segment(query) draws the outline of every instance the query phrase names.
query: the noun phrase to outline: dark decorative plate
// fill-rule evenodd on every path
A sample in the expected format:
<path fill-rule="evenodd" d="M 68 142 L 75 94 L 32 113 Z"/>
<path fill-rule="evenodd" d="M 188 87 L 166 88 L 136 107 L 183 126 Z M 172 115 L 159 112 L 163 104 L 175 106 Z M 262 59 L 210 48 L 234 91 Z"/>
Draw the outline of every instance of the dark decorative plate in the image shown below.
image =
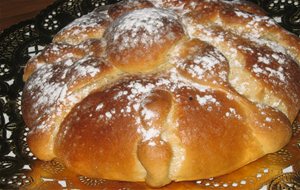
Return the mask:
<path fill-rule="evenodd" d="M 50 43 L 54 34 L 73 20 L 91 11 L 96 7 L 103 6 L 118 2 L 120 0 L 59 0 L 43 11 L 33 19 L 17 24 L 5 30 L 0 32 L 0 189 L 89 189 L 93 188 L 100 189 L 109 189 L 132 190 L 151 189 L 142 183 L 131 183 L 110 181 L 101 179 L 93 179 L 77 175 L 65 169 L 63 165 L 56 161 L 44 162 L 37 160 L 30 151 L 26 143 L 27 130 L 24 124 L 20 110 L 20 103 L 23 85 L 22 79 L 23 69 L 28 59 L 43 49 L 45 45 Z M 300 189 L 300 116 L 293 126 L 293 136 L 291 142 L 285 147 L 276 153 L 268 155 L 228 175 L 211 179 L 190 182 L 174 183 L 163 189 L 205 189 L 209 188 L 222 189 Z M 263 8 L 283 27 L 299 36 L 300 34 L 300 2 L 297 0 L 252 0 Z"/>

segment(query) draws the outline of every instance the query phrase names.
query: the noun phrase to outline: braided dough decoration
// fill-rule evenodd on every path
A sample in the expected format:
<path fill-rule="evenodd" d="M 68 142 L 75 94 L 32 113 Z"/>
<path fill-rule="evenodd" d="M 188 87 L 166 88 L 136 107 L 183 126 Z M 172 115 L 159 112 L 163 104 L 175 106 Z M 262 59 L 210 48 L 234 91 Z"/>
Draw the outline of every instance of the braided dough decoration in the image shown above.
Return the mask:
<path fill-rule="evenodd" d="M 32 151 L 39 159 L 46 160 L 59 159 L 70 169 L 82 175 L 115 180 L 134 181 L 143 181 L 152 186 L 159 187 L 174 181 L 193 180 L 218 176 L 231 172 L 267 154 L 278 150 L 288 143 L 291 136 L 290 126 L 300 109 L 300 40 L 277 25 L 257 6 L 248 2 L 238 1 L 208 0 L 202 1 L 194 0 L 126 0 L 110 7 L 108 11 L 96 10 L 74 21 L 55 36 L 52 43 L 28 62 L 24 74 L 25 87 L 23 92 L 22 111 L 24 119 L 30 130 L 28 137 L 28 144 Z"/>

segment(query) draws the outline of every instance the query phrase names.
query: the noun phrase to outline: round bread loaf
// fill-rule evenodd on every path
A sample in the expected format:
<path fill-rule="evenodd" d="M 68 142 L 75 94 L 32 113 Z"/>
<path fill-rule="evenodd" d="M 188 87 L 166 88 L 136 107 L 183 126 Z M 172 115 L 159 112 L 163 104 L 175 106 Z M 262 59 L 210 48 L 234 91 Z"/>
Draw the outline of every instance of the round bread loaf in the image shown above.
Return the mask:
<path fill-rule="evenodd" d="M 300 41 L 298 37 L 284 30 L 271 19 L 256 5 L 242 1 L 204 0 L 126 0 L 109 7 L 108 11 L 96 10 L 77 19 L 54 36 L 53 42 L 28 62 L 23 77 L 26 82 L 23 93 L 22 104 L 22 111 L 25 122 L 29 129 L 27 141 L 32 152 L 41 160 L 59 159 L 70 169 L 82 175 L 106 179 L 139 182 L 144 181 L 151 186 L 157 187 L 165 185 L 173 181 L 194 180 L 213 177 L 229 173 L 269 153 L 275 152 L 288 143 L 291 136 L 291 124 L 299 112 L 300 106 Z"/>

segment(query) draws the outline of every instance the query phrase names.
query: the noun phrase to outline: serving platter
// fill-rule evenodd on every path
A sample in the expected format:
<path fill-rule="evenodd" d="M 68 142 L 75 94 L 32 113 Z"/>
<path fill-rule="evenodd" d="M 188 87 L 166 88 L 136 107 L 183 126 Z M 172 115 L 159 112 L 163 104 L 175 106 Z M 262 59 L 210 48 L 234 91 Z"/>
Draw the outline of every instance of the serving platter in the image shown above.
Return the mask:
<path fill-rule="evenodd" d="M 24 124 L 20 110 L 23 85 L 22 77 L 24 66 L 30 57 L 35 55 L 51 42 L 53 36 L 62 28 L 75 19 L 93 10 L 94 8 L 99 7 L 106 9 L 108 5 L 120 1 L 118 0 L 58 0 L 52 5 L 42 11 L 35 18 L 17 24 L 5 30 L 0 32 L 0 189 L 94 189 L 135 190 L 152 189 L 145 184 L 105 180 L 103 179 L 94 179 L 83 176 L 77 175 L 68 170 L 60 163 L 56 160 L 46 162 L 36 159 L 28 147 L 26 141 L 26 137 L 28 130 Z M 300 189 L 300 115 L 297 119 L 293 124 L 293 136 L 289 144 L 277 152 L 266 156 L 230 174 L 214 178 L 187 182 L 173 183 L 161 189 L 260 189 Z M 281 25 L 289 31 L 300 37 L 300 4 L 298 0 L 251 0 L 260 6 Z"/>

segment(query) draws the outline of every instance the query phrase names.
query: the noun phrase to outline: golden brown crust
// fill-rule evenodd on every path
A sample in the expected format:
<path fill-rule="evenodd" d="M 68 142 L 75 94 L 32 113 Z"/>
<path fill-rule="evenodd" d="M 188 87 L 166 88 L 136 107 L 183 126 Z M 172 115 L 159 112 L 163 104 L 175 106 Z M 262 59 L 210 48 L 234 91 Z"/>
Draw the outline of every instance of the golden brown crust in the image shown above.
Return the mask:
<path fill-rule="evenodd" d="M 59 159 L 70 169 L 82 175 L 117 180 L 145 182 L 151 186 L 159 187 L 174 181 L 193 180 L 218 176 L 231 172 L 269 153 L 277 151 L 287 143 L 292 135 L 290 126 L 300 109 L 300 69 L 299 65 L 300 40 L 277 25 L 257 6 L 248 2 L 215 0 L 207 1 L 181 0 L 142 0 L 136 1 L 126 0 L 110 7 L 108 12 L 97 10 L 73 22 L 54 37 L 54 43 L 48 46 L 38 55 L 29 61 L 24 73 L 25 87 L 23 92 L 22 107 L 23 118 L 30 130 L 27 141 L 33 153 L 41 160 Z"/>
<path fill-rule="evenodd" d="M 186 158 L 183 162 L 179 172 L 179 180 L 192 180 L 196 175 L 199 179 L 225 174 L 235 169 L 237 164 L 246 164 L 250 161 L 252 161 L 252 157 L 263 154 L 259 144 L 253 136 L 251 129 L 244 119 L 246 116 L 243 109 L 237 104 L 235 100 L 231 100 L 226 97 L 226 93 L 215 91 L 207 93 L 197 94 L 192 92 L 184 93 L 202 100 L 202 106 L 197 105 L 197 101 L 193 101 L 186 103 L 180 105 L 180 108 L 175 115 L 181 115 L 178 119 L 179 124 L 178 135 L 181 140 L 185 150 Z M 206 164 L 219 166 L 218 167 L 219 174 L 214 167 L 206 168 Z M 199 158 L 206 158 L 205 160 L 198 162 L 196 166 L 193 163 Z M 224 147 L 232 147 L 229 149 L 224 149 Z M 222 117 L 222 123 L 218 122 Z M 219 155 L 216 157 L 213 155 Z"/>
<path fill-rule="evenodd" d="M 58 133 L 55 144 L 56 148 L 56 153 L 66 164 L 70 168 L 84 175 L 113 179 L 121 179 L 128 180 L 132 179 L 136 181 L 142 181 L 145 174 L 145 172 L 143 168 L 137 160 L 136 151 L 136 143 L 138 140 L 137 126 L 135 126 L 137 114 L 125 115 L 120 115 L 117 120 L 115 117 L 110 118 L 109 116 L 115 112 L 120 113 L 120 109 L 127 103 L 125 101 L 118 104 L 111 103 L 118 91 L 111 89 L 104 91 L 104 93 L 95 93 L 82 101 L 79 105 L 77 105 L 67 117 L 71 119 L 66 119 L 62 125 L 63 126 Z M 124 123 L 128 123 L 128 127 L 124 127 Z M 96 170 L 93 168 L 101 168 L 101 170 Z M 80 150 L 81 156 L 77 155 Z M 103 127 L 94 127 L 98 125 Z M 95 134 L 97 135 L 92 135 L 91 131 Z M 92 150 L 93 154 L 89 155 Z M 104 108 L 100 108 L 103 104 Z M 101 147 L 97 146 L 101 143 Z M 130 139 L 127 138 L 129 134 Z M 106 110 L 112 110 L 109 112 Z"/>

